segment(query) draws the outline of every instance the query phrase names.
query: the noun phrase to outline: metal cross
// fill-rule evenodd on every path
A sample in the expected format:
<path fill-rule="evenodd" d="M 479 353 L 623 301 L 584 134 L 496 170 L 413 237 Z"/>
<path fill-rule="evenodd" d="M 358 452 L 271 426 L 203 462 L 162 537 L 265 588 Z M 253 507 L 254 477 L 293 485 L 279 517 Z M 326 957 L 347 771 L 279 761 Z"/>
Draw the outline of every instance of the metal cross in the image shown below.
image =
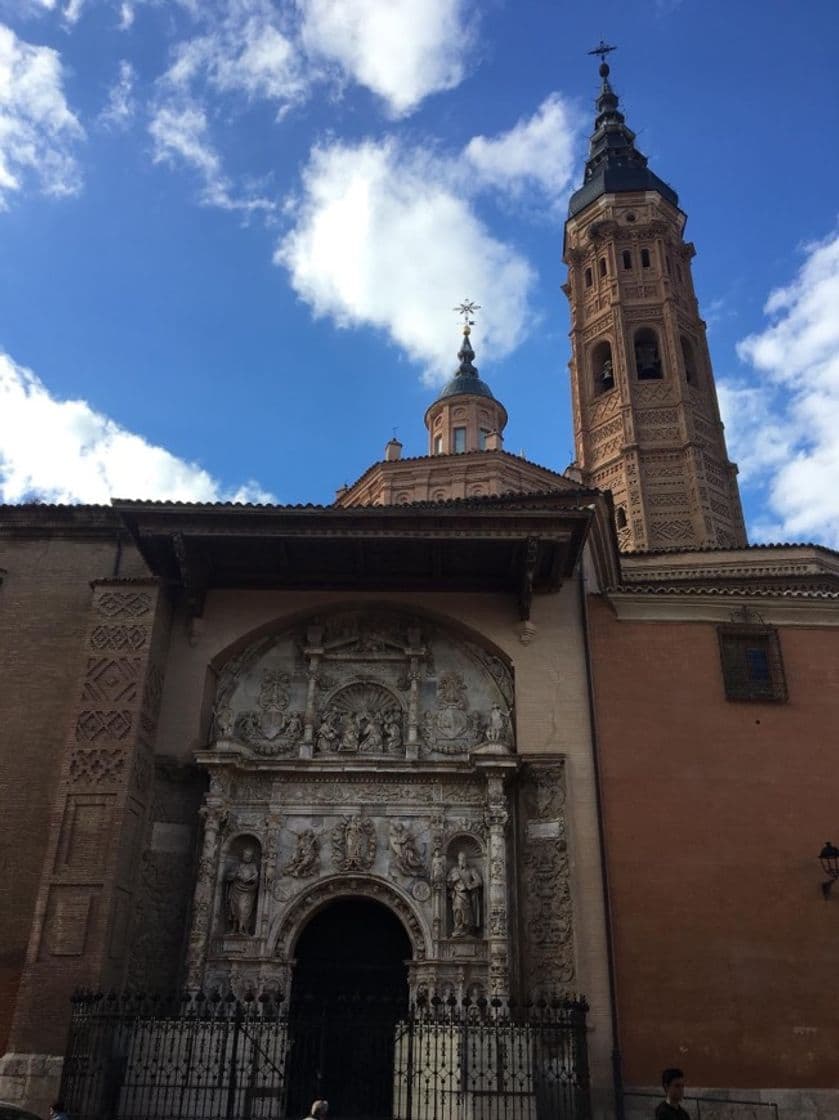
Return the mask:
<path fill-rule="evenodd" d="M 469 300 L 464 300 L 461 304 L 453 309 L 457 313 L 463 316 L 465 326 L 470 326 L 474 325 L 473 313 L 481 309 L 481 306 Z"/>
<path fill-rule="evenodd" d="M 617 49 L 615 46 L 608 45 L 602 38 L 600 42 L 594 49 L 587 52 L 589 55 L 600 56 L 601 62 L 605 62 L 607 55 Z"/>

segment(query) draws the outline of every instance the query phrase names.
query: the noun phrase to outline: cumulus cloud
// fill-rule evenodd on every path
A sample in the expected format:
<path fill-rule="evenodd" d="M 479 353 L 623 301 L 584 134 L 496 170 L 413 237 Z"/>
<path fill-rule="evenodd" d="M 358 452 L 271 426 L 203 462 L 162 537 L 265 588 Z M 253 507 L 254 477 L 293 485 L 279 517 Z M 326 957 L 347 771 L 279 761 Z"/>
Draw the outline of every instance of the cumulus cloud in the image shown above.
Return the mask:
<path fill-rule="evenodd" d="M 303 19 L 302 38 L 309 53 L 336 63 L 346 75 L 382 98 L 391 114 L 398 116 L 411 112 L 429 94 L 454 88 L 462 81 L 474 33 L 468 21 L 465 0 L 298 0 Z"/>
<path fill-rule="evenodd" d="M 135 9 L 132 3 L 126 2 L 120 3 L 119 14 L 119 22 L 118 26 L 120 30 L 127 31 L 132 27 L 135 19 Z"/>
<path fill-rule="evenodd" d="M 224 173 L 221 158 L 210 140 L 207 117 L 203 109 L 195 103 L 168 104 L 158 107 L 148 127 L 154 143 L 153 159 L 157 163 L 181 163 L 197 171 L 203 183 L 200 201 L 205 205 L 246 213 L 269 212 L 276 208 L 273 201 L 255 194 L 236 192 L 230 180 Z"/>
<path fill-rule="evenodd" d="M 481 185 L 502 190 L 516 197 L 529 188 L 536 188 L 547 196 L 554 208 L 563 205 L 576 172 L 577 139 L 583 123 L 581 114 L 558 93 L 551 93 L 531 117 L 518 121 L 512 129 L 494 137 L 475 136 L 471 139 L 464 150 L 465 161 Z"/>
<path fill-rule="evenodd" d="M 478 333 L 479 359 L 503 357 L 521 341 L 528 318 L 528 297 L 535 278 L 529 263 L 511 247 L 493 238 L 452 182 L 446 168 L 427 153 L 402 150 L 394 140 L 347 145 L 336 143 L 314 149 L 303 177 L 303 190 L 292 231 L 280 243 L 274 260 L 288 269 L 293 288 L 320 315 L 329 315 L 341 326 L 365 324 L 380 328 L 414 360 L 422 364 L 429 379 L 440 379 L 453 369 L 454 334 L 441 329 L 441 314 L 468 295 L 479 295 L 481 303 L 491 310 Z"/>
<path fill-rule="evenodd" d="M 99 117 L 100 122 L 108 128 L 117 129 L 124 129 L 136 114 L 136 102 L 134 96 L 135 72 L 131 63 L 126 60 L 121 60 L 119 65 L 118 78 L 109 91 L 107 103 Z"/>
<path fill-rule="evenodd" d="M 8 207 L 10 196 L 31 183 L 48 195 L 63 196 L 77 193 L 81 185 L 80 171 L 75 155 L 75 147 L 84 135 L 81 125 L 67 104 L 63 89 L 63 72 L 59 53 L 48 47 L 33 45 L 20 39 L 10 28 L 0 24 L 0 210 Z"/>
<path fill-rule="evenodd" d="M 0 352 L 0 500 L 6 503 L 41 501 L 61 503 L 106 503 L 113 497 L 211 502 L 217 500 L 273 502 L 275 498 L 253 481 L 229 490 L 197 464 L 184 460 L 134 434 L 92 408 L 84 400 L 59 400 L 52 396 L 39 378 L 31 371 L 15 363 L 8 355 Z"/>
<path fill-rule="evenodd" d="M 792 539 L 815 539 L 839 548 L 839 358 L 839 230 L 819 242 L 806 247 L 804 260 L 792 283 L 771 292 L 764 309 L 769 322 L 764 329 L 746 337 L 737 345 L 740 358 L 752 368 L 749 380 L 720 386 L 731 452 L 743 464 L 745 480 L 766 489 L 770 518 L 755 529 L 763 539 L 772 534 Z"/>
<path fill-rule="evenodd" d="M 268 0 L 229 0 L 218 12 L 210 5 L 204 15 L 211 16 L 206 33 L 182 41 L 177 47 L 174 60 L 163 80 L 163 85 L 195 95 L 197 87 L 207 86 L 219 92 L 244 94 L 248 99 L 265 99 L 275 103 L 280 115 L 306 94 L 307 80 L 299 52 L 284 30 L 281 12 Z"/>

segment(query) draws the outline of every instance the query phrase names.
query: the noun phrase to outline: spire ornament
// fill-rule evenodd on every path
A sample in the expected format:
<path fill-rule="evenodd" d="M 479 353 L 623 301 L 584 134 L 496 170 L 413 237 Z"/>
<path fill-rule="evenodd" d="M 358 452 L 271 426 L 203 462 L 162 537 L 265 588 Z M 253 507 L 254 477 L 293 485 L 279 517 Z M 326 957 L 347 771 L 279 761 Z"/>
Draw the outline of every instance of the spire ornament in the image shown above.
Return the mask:
<path fill-rule="evenodd" d="M 466 299 L 459 305 L 452 310 L 463 317 L 463 342 L 457 356 L 461 361 L 455 375 L 478 377 L 478 371 L 473 362 L 475 354 L 470 341 L 471 328 L 475 321 L 473 317 L 475 312 L 481 310 L 481 306 L 470 300 Z"/>

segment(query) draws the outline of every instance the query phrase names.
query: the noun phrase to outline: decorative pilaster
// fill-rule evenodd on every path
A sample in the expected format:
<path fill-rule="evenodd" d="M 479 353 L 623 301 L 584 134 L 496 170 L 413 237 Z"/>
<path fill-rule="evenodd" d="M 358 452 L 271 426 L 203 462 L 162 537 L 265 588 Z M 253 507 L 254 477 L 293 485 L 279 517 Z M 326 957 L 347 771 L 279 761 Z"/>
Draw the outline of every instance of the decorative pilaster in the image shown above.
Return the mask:
<path fill-rule="evenodd" d="M 122 986 L 128 963 L 130 917 L 137 888 L 154 772 L 154 745 L 170 623 L 170 609 L 154 580 L 96 580 L 81 657 L 78 702 L 68 730 L 66 751 L 53 811 L 49 839 L 27 959 L 20 986 L 9 1049 L 25 1053 L 63 1053 L 72 990 L 80 984 L 100 989 Z"/>
<path fill-rule="evenodd" d="M 226 822 L 227 810 L 222 800 L 211 795 L 199 812 L 203 822 L 202 852 L 198 865 L 193 903 L 187 962 L 187 985 L 191 988 L 202 987 L 211 932 L 221 835 Z"/>

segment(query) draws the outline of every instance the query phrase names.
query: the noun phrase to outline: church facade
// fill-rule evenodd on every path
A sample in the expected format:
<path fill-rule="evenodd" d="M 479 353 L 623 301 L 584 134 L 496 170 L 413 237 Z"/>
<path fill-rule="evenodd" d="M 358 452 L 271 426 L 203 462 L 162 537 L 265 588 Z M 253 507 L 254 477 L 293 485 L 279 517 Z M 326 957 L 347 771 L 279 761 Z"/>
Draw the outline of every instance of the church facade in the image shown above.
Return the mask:
<path fill-rule="evenodd" d="M 584 184 L 572 198 L 565 236 L 576 462 L 562 475 L 503 450 L 506 411 L 476 369 L 468 310 L 456 373 L 425 413 L 429 454 L 405 460 L 398 442 L 331 506 L 271 507 L 118 501 L 107 507 L 10 506 L 2 511 L 3 744 L 0 756 L 2 937 L 0 961 L 0 1097 L 44 1107 L 59 1082 L 74 989 L 193 990 L 320 997 L 345 985 L 396 985 L 406 1000 L 538 1000 L 578 992 L 589 1000 L 587 1067 L 592 1117 L 647 1115 L 659 1068 L 684 1064 L 692 1082 L 728 1100 L 778 1101 L 782 1116 L 825 1120 L 839 1108 L 831 971 L 835 912 L 819 891 L 818 853 L 836 811 L 830 749 L 839 721 L 839 555 L 814 545 L 747 546 L 734 467 L 728 459 L 678 199 L 636 148 L 605 66 Z"/>

